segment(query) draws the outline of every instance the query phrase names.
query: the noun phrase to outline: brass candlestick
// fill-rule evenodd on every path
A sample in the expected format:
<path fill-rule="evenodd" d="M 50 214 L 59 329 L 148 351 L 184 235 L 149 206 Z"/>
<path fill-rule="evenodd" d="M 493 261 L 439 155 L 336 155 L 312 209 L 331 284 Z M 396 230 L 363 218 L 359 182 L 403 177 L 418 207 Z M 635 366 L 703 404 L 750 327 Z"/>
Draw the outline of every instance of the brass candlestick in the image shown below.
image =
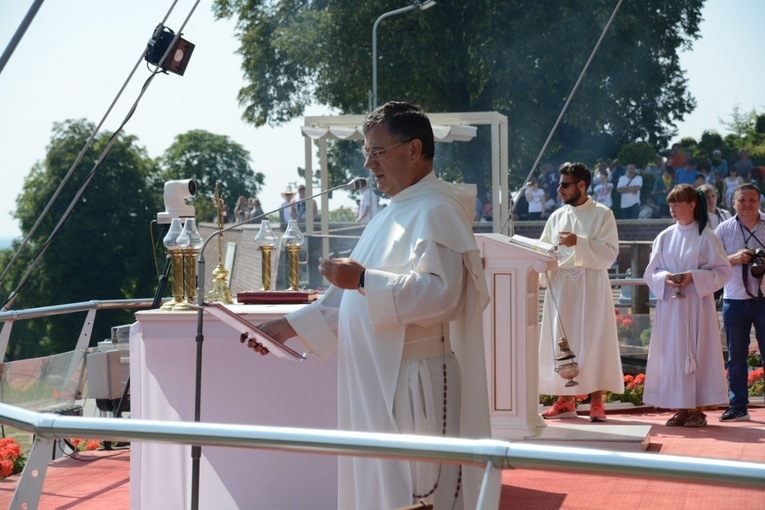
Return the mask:
<path fill-rule="evenodd" d="M 212 288 L 207 297 L 208 302 L 220 302 L 226 304 L 233 304 L 233 298 L 227 284 L 229 272 L 222 263 L 222 232 L 218 236 L 218 264 L 216 268 L 213 272 Z M 216 181 L 215 203 L 217 211 L 217 226 L 218 230 L 223 230 L 223 203 L 219 193 L 219 183 Z"/>
<path fill-rule="evenodd" d="M 183 278 L 183 254 L 181 249 L 177 247 L 169 250 L 171 256 L 172 272 L 172 289 L 173 299 L 165 304 L 160 308 L 167 311 L 171 311 L 183 302 L 184 295 Z"/>
<path fill-rule="evenodd" d="M 261 252 L 262 263 L 261 268 L 262 290 L 270 292 L 272 283 L 271 274 L 271 254 L 274 248 L 273 246 L 264 245 L 258 247 Z"/>
<path fill-rule="evenodd" d="M 194 218 L 187 218 L 185 222 L 183 230 L 177 239 L 177 243 L 181 250 L 183 258 L 183 284 L 185 300 L 173 306 L 173 311 L 196 310 L 190 303 L 195 303 L 196 299 L 196 260 L 203 242 L 201 237 L 197 230 Z"/>
<path fill-rule="evenodd" d="M 282 240 L 288 253 L 289 283 L 289 291 L 297 291 L 299 287 L 299 274 L 298 255 L 300 247 L 304 241 L 304 237 L 299 228 L 296 220 L 289 220 L 287 228 L 282 236 Z"/>
<path fill-rule="evenodd" d="M 293 246 L 287 246 L 286 249 L 288 253 L 289 282 L 289 286 L 288 290 L 297 292 L 299 284 L 299 275 L 298 258 L 299 246 Z"/>
<path fill-rule="evenodd" d="M 261 253 L 262 262 L 261 267 L 261 276 L 263 288 L 262 290 L 267 291 L 271 291 L 271 254 L 278 241 L 278 239 L 272 231 L 269 220 L 263 220 L 258 234 L 256 235 L 255 240 Z"/>
<path fill-rule="evenodd" d="M 183 261 L 182 252 L 177 243 L 177 237 L 181 234 L 182 230 L 181 224 L 178 218 L 172 219 L 170 228 L 162 242 L 167 248 L 171 258 L 172 274 L 172 289 L 173 299 L 168 301 L 159 308 L 162 310 L 171 311 L 175 305 L 180 304 L 183 300 Z"/>

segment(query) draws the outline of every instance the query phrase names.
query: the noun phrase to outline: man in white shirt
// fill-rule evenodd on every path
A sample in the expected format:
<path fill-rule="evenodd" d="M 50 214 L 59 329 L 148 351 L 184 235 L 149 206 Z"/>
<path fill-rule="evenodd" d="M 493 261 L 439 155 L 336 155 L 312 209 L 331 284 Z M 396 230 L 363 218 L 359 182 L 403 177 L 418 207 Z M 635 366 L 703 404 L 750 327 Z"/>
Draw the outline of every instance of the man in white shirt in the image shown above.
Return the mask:
<path fill-rule="evenodd" d="M 724 221 L 715 229 L 715 233 L 721 241 L 733 270 L 733 278 L 724 286 L 722 313 L 728 351 L 728 379 L 730 408 L 720 416 L 720 421 L 727 422 L 746 421 L 750 419 L 748 412 L 748 357 L 751 331 L 753 326 L 760 352 L 765 352 L 765 285 L 763 281 L 763 257 L 757 254 L 765 255 L 765 215 L 759 211 L 760 192 L 755 184 L 742 184 L 734 190 L 733 200 L 736 216 Z"/>
<path fill-rule="evenodd" d="M 617 192 L 621 194 L 621 219 L 638 219 L 640 207 L 640 191 L 642 187 L 642 177 L 636 174 L 636 168 L 634 164 L 628 164 L 626 168 L 626 174 L 620 177 L 617 186 Z"/>
<path fill-rule="evenodd" d="M 476 193 L 476 186 L 449 184 L 436 178 L 433 169 L 434 139 L 430 122 L 420 106 L 390 101 L 369 114 L 364 124 L 366 168 L 372 170 L 378 189 L 392 200 L 365 229 L 350 257 L 320 261 L 320 272 L 332 285 L 321 299 L 285 317 L 259 326 L 263 331 L 281 342 L 296 336 L 310 352 L 323 360 L 338 350 L 338 421 L 340 430 L 437 435 L 474 438 L 491 437 L 482 330 L 482 310 L 489 300 L 479 252 L 472 231 Z M 427 498 L 438 508 L 475 508 L 484 470 L 466 466 L 354 457 L 339 457 L 339 508 L 400 508 Z M 489 506 L 497 506 L 500 486 L 494 482 L 488 490 Z M 263 347 L 250 339 L 247 346 L 262 354 Z"/>
<path fill-rule="evenodd" d="M 379 206 L 379 198 L 375 192 L 366 184 L 361 190 L 360 197 L 359 208 L 356 220 L 357 223 L 368 223 L 377 214 Z"/>

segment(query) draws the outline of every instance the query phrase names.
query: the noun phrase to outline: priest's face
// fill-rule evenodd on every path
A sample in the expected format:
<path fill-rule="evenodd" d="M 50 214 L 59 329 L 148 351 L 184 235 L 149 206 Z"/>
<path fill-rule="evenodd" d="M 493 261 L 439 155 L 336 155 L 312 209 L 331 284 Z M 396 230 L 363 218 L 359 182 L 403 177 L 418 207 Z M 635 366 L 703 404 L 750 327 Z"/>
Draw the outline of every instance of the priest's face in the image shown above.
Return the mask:
<path fill-rule="evenodd" d="M 584 193 L 583 187 L 584 189 L 583 181 L 578 180 L 571 175 L 561 175 L 559 182 L 558 190 L 564 204 L 576 206 L 581 205 L 586 201 L 587 197 Z"/>
<path fill-rule="evenodd" d="M 399 140 L 392 137 L 383 126 L 375 126 L 368 130 L 365 136 L 364 150 L 366 159 L 364 167 L 373 172 L 378 189 L 390 198 L 415 183 L 423 177 L 417 172 L 414 162 L 416 158 L 413 147 L 418 140 Z"/>

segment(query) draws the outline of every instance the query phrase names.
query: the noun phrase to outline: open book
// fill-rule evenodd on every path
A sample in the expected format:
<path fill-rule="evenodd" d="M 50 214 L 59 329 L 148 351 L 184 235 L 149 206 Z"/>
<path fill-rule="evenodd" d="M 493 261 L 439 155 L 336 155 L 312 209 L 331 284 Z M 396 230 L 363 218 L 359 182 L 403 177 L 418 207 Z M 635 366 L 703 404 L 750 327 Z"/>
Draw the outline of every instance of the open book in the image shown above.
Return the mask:
<path fill-rule="evenodd" d="M 539 252 L 543 253 L 548 254 L 552 252 L 554 247 L 553 245 L 539 240 L 526 237 L 517 234 L 510 237 L 510 242 L 533 250 Z"/>
<path fill-rule="evenodd" d="M 246 334 L 251 338 L 255 339 L 266 347 L 270 353 L 284 359 L 301 361 L 306 359 L 305 354 L 300 354 L 256 328 L 255 326 L 227 308 L 222 303 L 204 303 L 204 311 L 213 315 L 236 330 L 241 334 Z"/>

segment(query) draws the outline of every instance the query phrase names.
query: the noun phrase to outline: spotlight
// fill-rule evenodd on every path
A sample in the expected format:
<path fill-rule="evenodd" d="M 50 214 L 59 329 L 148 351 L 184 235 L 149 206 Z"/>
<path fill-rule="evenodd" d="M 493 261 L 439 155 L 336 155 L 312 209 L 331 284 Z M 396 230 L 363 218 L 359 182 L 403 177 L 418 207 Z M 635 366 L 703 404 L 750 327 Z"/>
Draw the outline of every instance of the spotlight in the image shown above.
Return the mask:
<path fill-rule="evenodd" d="M 144 56 L 145 60 L 153 65 L 159 65 L 162 69 L 182 76 L 184 73 L 194 49 L 195 45 L 179 36 L 170 52 L 161 64 L 158 63 L 175 36 L 175 32 L 159 23 L 148 43 Z"/>

